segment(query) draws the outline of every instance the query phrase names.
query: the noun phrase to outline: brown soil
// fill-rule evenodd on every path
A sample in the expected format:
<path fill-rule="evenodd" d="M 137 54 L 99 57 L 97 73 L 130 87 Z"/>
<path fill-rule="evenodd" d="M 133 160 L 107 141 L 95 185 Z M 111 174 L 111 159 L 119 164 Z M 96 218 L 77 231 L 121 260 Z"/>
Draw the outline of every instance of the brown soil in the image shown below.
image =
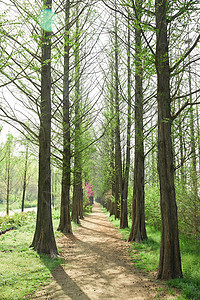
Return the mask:
<path fill-rule="evenodd" d="M 56 268 L 52 273 L 52 283 L 36 293 L 30 299 L 63 299 L 82 300 L 121 299 L 125 300 L 130 299 L 174 299 L 173 296 L 168 295 L 164 284 L 157 283 L 153 276 L 145 274 L 137 270 L 131 262 L 130 256 L 128 253 L 130 247 L 129 243 L 123 241 L 122 237 L 118 230 L 114 227 L 101 210 L 100 205 L 95 203 L 93 209 L 93 213 L 87 216 L 81 222 L 81 226 L 75 231 L 73 235 L 62 236 L 58 242 L 58 246 L 62 251 L 61 255 L 63 259 L 63 264 Z"/>

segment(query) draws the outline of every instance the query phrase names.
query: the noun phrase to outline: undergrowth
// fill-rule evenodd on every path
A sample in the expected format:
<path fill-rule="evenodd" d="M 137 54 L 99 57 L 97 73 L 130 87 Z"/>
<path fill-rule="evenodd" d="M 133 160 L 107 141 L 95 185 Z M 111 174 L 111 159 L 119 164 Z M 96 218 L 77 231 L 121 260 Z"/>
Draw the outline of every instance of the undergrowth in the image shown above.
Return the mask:
<path fill-rule="evenodd" d="M 188 299 L 199 300 L 200 298 L 200 247 L 199 243 L 195 241 L 192 237 L 190 238 L 180 235 L 180 244 L 182 263 L 183 275 L 183 279 L 174 279 L 166 282 L 167 286 L 172 287 L 178 288 L 182 293 L 182 297 L 178 299 Z M 131 243 L 131 250 L 130 254 L 132 259 L 132 261 L 136 268 L 142 269 L 146 272 L 151 272 L 156 273 L 158 269 L 160 250 L 160 231 L 152 226 L 146 226 L 148 238 L 149 239 L 140 243 Z M 131 222 L 129 219 L 129 228 L 123 229 L 119 229 L 123 236 L 126 241 L 128 239 L 131 227 Z M 115 220 L 114 216 L 109 217 L 109 213 L 104 209 L 103 209 L 105 213 L 112 222 L 114 226 L 119 228 L 120 222 L 119 220 Z"/>
<path fill-rule="evenodd" d="M 0 217 L 0 231 L 7 229 L 11 227 L 15 227 L 16 228 L 18 226 L 22 226 L 26 221 L 27 223 L 30 216 L 31 218 L 31 214 L 30 212 L 28 213 L 16 213 L 12 216 L 6 216 Z"/>

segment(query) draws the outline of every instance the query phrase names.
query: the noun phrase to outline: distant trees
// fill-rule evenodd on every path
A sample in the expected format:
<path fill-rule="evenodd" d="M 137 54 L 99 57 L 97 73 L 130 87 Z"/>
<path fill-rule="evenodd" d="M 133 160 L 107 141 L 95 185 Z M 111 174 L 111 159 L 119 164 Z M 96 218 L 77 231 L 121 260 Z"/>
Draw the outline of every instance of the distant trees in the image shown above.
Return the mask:
<path fill-rule="evenodd" d="M 8 134 L 7 139 L 5 146 L 5 154 L 6 168 L 5 172 L 6 172 L 5 176 L 6 184 L 6 214 L 9 215 L 9 202 L 11 179 L 11 167 L 12 161 L 11 163 L 13 151 L 13 141 L 14 137 L 10 134 Z"/>
<path fill-rule="evenodd" d="M 114 99 L 115 121 L 115 128 L 114 126 L 115 134 L 115 217 L 118 218 L 120 217 L 120 196 L 122 192 L 122 168 L 121 147 L 120 126 L 120 106 L 119 87 L 120 83 L 119 78 L 119 52 L 118 31 L 118 18 L 116 8 L 116 0 L 115 2 L 114 33 Z"/>
<path fill-rule="evenodd" d="M 71 225 L 70 210 L 70 196 L 71 174 L 71 167 L 70 163 L 71 159 L 70 133 L 70 73 L 70 41 L 69 43 L 70 37 L 70 1 L 65 1 L 65 15 L 64 38 L 64 61 L 63 92 L 63 148 L 62 171 L 62 183 L 61 200 L 60 219 L 60 223 L 58 229 L 59 230 L 65 233 L 71 233 L 72 231 Z"/>
<path fill-rule="evenodd" d="M 181 227 L 185 223 L 190 224 L 190 228 L 194 225 L 194 232 L 198 233 L 197 224 L 197 215 L 193 213 L 193 222 L 190 222 L 183 209 L 189 199 L 193 199 L 188 207 L 194 206 L 193 212 L 198 210 L 199 197 L 196 195 L 199 190 L 197 164 L 198 157 L 195 153 L 198 147 L 194 140 L 195 135 L 197 140 L 199 124 L 199 107 L 194 115 L 194 105 L 198 103 L 199 91 L 192 80 L 191 65 L 195 74 L 194 64 L 199 60 L 199 55 L 191 55 L 196 48 L 200 38 L 193 28 L 193 43 L 190 39 L 190 44 L 185 30 L 192 19 L 197 25 L 199 17 L 196 13 L 197 3 L 189 1 L 179 1 L 171 2 L 163 0 L 154 2 L 148 1 L 115 1 L 115 9 L 110 1 L 104 2 L 110 10 L 118 13 L 117 39 L 124 43 L 126 39 L 119 34 L 128 18 L 132 23 L 128 25 L 135 40 L 131 42 L 131 54 L 132 62 L 135 66 L 131 71 L 131 75 L 136 77 L 133 89 L 135 93 L 135 101 L 134 105 L 135 115 L 134 172 L 132 217 L 133 221 L 129 240 L 138 241 L 147 238 L 145 227 L 145 219 L 144 190 L 151 192 L 156 191 L 156 196 L 159 192 L 160 185 L 160 203 L 161 215 L 157 204 L 158 198 L 152 199 L 152 203 L 148 202 L 148 216 L 151 209 L 155 210 L 157 215 L 154 220 L 157 227 L 160 214 L 161 237 L 161 248 L 158 278 L 163 279 L 182 277 L 178 232 L 178 217 L 176 199 L 178 202 L 179 218 L 181 218 Z M 124 88 L 123 83 L 124 74 L 120 78 L 120 90 L 119 97 L 123 97 Z M 188 200 L 181 198 L 181 190 L 188 194 Z M 123 135 L 123 125 L 120 129 L 121 138 Z M 111 194 L 102 191 L 103 197 Z M 125 110 L 120 110 L 121 117 Z M 190 208 L 186 213 L 191 215 Z M 185 36 L 185 41 L 179 39 Z M 190 123 L 190 129 L 185 125 Z M 133 35 L 133 21 L 135 25 Z M 149 218 L 147 222 L 154 222 Z M 115 59 L 111 56 L 114 65 Z M 127 41 L 124 46 L 128 48 Z M 116 85 L 112 84 L 110 90 Z M 113 30 L 113 36 L 117 32 Z M 145 167 L 147 171 L 144 177 Z M 175 191 L 177 187 L 177 198 Z M 128 197 L 130 204 L 130 193 Z M 106 101 L 108 96 L 105 93 Z M 105 136 L 105 141 L 109 138 Z M 185 145 L 189 143 L 189 148 Z"/>
<path fill-rule="evenodd" d="M 27 180 L 28 162 L 29 146 L 28 141 L 25 146 L 25 157 L 24 168 L 23 181 L 23 185 L 22 200 L 22 204 L 21 209 L 23 213 L 24 210 L 25 196 L 26 192 Z"/>
<path fill-rule="evenodd" d="M 135 2 L 135 12 L 136 16 L 135 27 L 135 139 L 134 176 L 133 196 L 132 213 L 132 226 L 129 238 L 129 241 L 133 241 L 140 242 L 147 238 L 147 235 L 145 225 L 144 190 L 144 128 L 143 124 L 144 114 L 144 107 L 143 103 L 144 99 L 143 92 L 143 74 L 142 59 L 143 61 L 142 52 L 142 32 L 141 27 L 142 11 L 142 7 L 143 1 L 140 0 Z"/>
<path fill-rule="evenodd" d="M 36 206 L 37 192 L 37 162 L 34 156 L 33 151 L 33 147 L 30 147 L 29 154 L 27 150 L 28 146 L 28 141 L 25 146 L 25 143 L 23 137 L 14 138 L 13 134 L 9 133 L 4 137 L 2 132 L 1 136 L 5 141 L 1 143 L 0 160 L 0 198 L 3 202 L 1 203 L 8 202 L 8 210 L 22 207 L 22 199 L 23 201 L 23 208 L 32 205 Z M 4 209 L 4 206 L 1 207 Z"/>

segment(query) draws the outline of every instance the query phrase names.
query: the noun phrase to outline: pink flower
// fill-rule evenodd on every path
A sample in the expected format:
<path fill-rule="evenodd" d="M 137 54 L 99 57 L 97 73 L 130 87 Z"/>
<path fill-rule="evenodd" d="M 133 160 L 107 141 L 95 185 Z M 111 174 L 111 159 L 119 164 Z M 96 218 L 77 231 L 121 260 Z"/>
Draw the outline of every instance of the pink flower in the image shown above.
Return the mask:
<path fill-rule="evenodd" d="M 88 195 L 88 197 L 92 197 L 94 195 L 94 191 L 92 191 L 93 187 L 94 186 L 92 186 L 88 183 L 86 182 L 85 186 L 84 184 L 83 187 L 87 193 Z"/>

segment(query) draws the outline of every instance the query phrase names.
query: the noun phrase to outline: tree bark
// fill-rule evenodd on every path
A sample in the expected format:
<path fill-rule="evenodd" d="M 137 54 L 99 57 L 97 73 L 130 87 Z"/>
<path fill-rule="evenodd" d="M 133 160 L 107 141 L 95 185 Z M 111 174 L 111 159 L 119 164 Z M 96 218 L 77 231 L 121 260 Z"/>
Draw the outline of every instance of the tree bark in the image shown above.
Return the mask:
<path fill-rule="evenodd" d="M 118 65 L 119 57 L 117 29 L 117 13 L 115 10 L 115 116 L 116 114 L 115 121 L 115 218 L 120 218 L 120 197 L 122 190 L 122 169 L 121 152 L 120 131 L 120 120 L 119 116 L 120 112 L 119 103 L 119 78 Z M 116 6 L 116 0 L 115 2 L 115 8 Z"/>
<path fill-rule="evenodd" d="M 120 227 L 120 228 L 124 228 L 128 227 L 128 212 L 127 207 L 128 187 L 129 176 L 130 164 L 130 145 L 131 125 L 131 70 L 130 51 L 131 51 L 130 46 L 131 46 L 130 41 L 130 23 L 129 14 L 128 17 L 128 39 L 127 48 L 128 46 L 127 53 L 127 66 L 128 76 L 127 80 L 128 86 L 127 85 L 128 91 L 128 107 L 127 128 L 127 134 L 126 151 L 126 155 L 125 170 L 122 182 L 122 186 L 121 205 Z"/>
<path fill-rule="evenodd" d="M 49 254 L 52 258 L 56 256 L 58 252 L 55 240 L 52 221 L 51 202 L 51 170 L 50 166 L 51 146 L 51 61 L 51 32 L 43 32 L 42 47 L 42 53 L 41 80 L 41 90 L 40 121 L 39 144 L 39 167 L 38 190 L 38 194 L 37 217 L 35 233 L 31 247 L 39 253 Z M 48 0 L 43 4 L 50 9 L 52 5 L 52 0 Z"/>
<path fill-rule="evenodd" d="M 175 195 L 174 174 L 173 156 L 171 132 L 171 127 L 172 121 L 171 114 L 170 91 L 170 78 L 169 65 L 168 48 L 167 25 L 166 17 L 167 15 L 167 8 L 168 0 L 156 0 L 155 4 L 156 18 L 156 59 L 157 81 L 157 92 L 158 114 L 158 168 L 160 184 L 160 195 L 161 217 L 161 241 L 159 266 L 157 278 L 169 280 L 175 278 L 182 277 L 181 260 L 179 245 L 177 208 Z"/>
<path fill-rule="evenodd" d="M 69 108 L 70 106 L 69 97 L 69 80 L 70 82 L 69 73 L 70 66 L 69 63 L 70 54 L 69 37 L 69 29 L 70 5 L 70 1 L 67 0 L 65 4 L 65 25 L 64 48 L 64 70 L 63 93 L 63 156 L 62 179 L 61 203 L 60 221 L 59 225 L 58 230 L 64 233 L 72 233 L 71 221 L 70 214 L 70 185 L 71 181 L 70 178 L 71 174 L 70 161 L 70 116 Z"/>
<path fill-rule="evenodd" d="M 82 179 L 81 156 L 80 146 L 81 144 L 81 138 L 80 134 L 81 126 L 81 106 L 80 83 L 80 72 L 79 49 L 79 33 L 80 35 L 79 29 L 78 6 L 78 2 L 77 4 L 77 8 L 76 31 L 76 38 L 75 61 L 75 135 L 74 158 L 74 175 L 73 192 L 72 215 L 72 220 L 78 224 L 80 223 L 79 218 L 83 218 L 83 200 Z"/>
<path fill-rule="evenodd" d="M 135 29 L 135 147 L 134 170 L 134 181 L 133 194 L 132 217 L 132 226 L 128 241 L 140 242 L 147 238 L 147 235 L 145 225 L 145 217 L 144 194 L 144 148 L 143 125 L 143 72 L 142 68 L 141 47 L 142 42 L 141 39 L 141 29 L 136 22 Z M 138 0 L 136 4 L 138 16 L 138 23 L 141 19 L 141 9 L 142 1 Z"/>
<path fill-rule="evenodd" d="M 115 196 L 115 132 L 113 122 L 111 122 L 110 125 L 110 171 L 111 189 L 111 193 L 112 195 L 110 201 L 110 208 L 109 206 L 110 216 L 115 214 L 115 204 L 114 200 Z M 111 118 L 113 119 L 115 113 L 114 109 L 114 87 L 113 89 L 114 79 L 113 68 L 112 61 L 110 65 L 111 73 L 111 78 L 110 97 L 109 107 L 111 114 Z"/>

